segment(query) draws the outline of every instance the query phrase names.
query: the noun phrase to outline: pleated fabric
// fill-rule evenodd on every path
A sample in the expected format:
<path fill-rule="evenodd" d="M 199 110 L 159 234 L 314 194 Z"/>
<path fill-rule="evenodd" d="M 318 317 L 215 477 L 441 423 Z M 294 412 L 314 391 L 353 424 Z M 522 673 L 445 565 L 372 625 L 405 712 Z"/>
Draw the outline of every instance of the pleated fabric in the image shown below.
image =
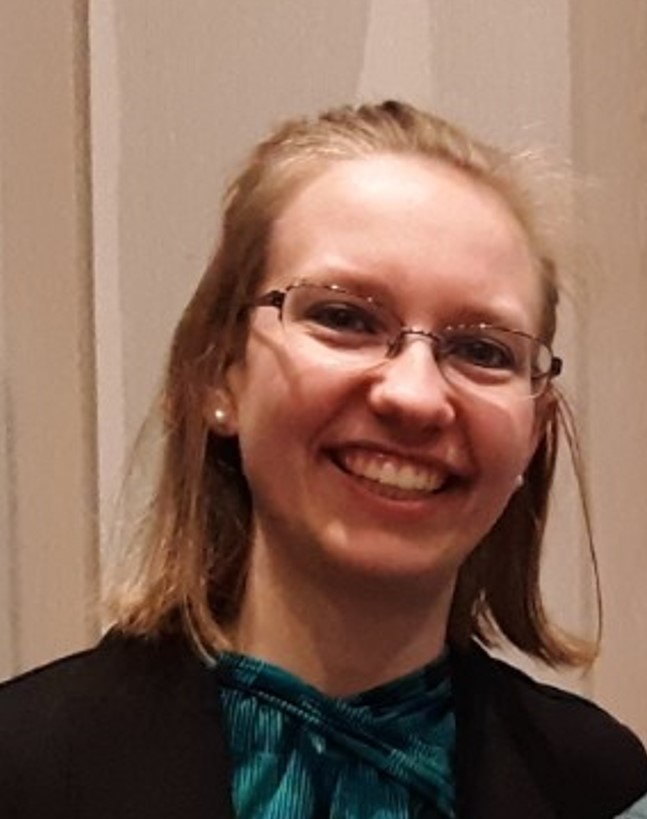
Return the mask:
<path fill-rule="evenodd" d="M 221 700 L 233 766 L 233 800 L 238 819 L 435 819 L 451 819 L 454 815 L 455 794 L 453 768 L 455 728 L 449 667 L 446 657 L 402 678 L 348 698 L 329 697 L 280 668 L 247 656 L 223 653 L 213 670 L 219 677 Z"/>

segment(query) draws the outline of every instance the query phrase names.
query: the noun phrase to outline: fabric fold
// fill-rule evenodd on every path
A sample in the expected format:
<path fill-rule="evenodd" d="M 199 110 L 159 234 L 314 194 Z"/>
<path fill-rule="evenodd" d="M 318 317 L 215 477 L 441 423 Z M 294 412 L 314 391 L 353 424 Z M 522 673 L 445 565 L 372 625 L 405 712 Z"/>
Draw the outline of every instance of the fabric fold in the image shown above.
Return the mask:
<path fill-rule="evenodd" d="M 234 801 L 242 817 L 320 817 L 323 805 L 330 805 L 330 817 L 376 816 L 397 819 L 419 816 L 454 817 L 454 789 L 453 762 L 455 731 L 449 665 L 446 657 L 416 672 L 366 692 L 346 698 L 329 697 L 285 671 L 262 661 L 236 654 L 222 654 L 216 667 L 232 755 L 235 762 Z"/>

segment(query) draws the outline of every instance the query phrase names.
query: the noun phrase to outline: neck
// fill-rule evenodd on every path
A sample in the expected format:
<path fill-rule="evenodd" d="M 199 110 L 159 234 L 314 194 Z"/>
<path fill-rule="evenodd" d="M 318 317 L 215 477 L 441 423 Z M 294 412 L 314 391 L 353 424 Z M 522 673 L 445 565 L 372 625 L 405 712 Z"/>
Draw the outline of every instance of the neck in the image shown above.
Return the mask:
<path fill-rule="evenodd" d="M 239 617 L 232 636 L 235 649 L 282 667 L 325 693 L 334 696 L 346 696 L 369 689 L 409 673 L 438 657 L 444 650 L 448 615 L 453 586 L 413 588 L 410 579 L 351 577 L 342 569 L 324 580 L 319 572 L 310 574 L 282 566 L 279 561 L 271 559 L 269 551 L 259 547 L 253 550 L 248 582 Z"/>

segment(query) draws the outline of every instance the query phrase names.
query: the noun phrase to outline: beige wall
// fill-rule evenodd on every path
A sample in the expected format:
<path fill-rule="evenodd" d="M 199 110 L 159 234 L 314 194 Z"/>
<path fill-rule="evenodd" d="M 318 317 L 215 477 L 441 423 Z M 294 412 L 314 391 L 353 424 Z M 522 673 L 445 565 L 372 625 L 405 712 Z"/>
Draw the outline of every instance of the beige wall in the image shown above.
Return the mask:
<path fill-rule="evenodd" d="M 647 479 L 647 460 L 641 452 L 644 429 L 647 279 L 645 275 L 646 153 L 643 80 L 647 67 L 646 11 L 642 0 L 547 0 L 541 3 L 470 0 L 285 0 L 279 5 L 247 0 L 228 3 L 205 0 L 100 0 L 90 3 L 0 0 L 3 72 L 0 162 L 0 309 L 3 320 L 0 462 L 0 672 L 5 674 L 93 638 L 94 622 L 83 617 L 84 603 L 96 584 L 96 504 L 105 526 L 120 482 L 123 459 L 153 393 L 171 328 L 213 245 L 219 196 L 225 178 L 256 138 L 285 116 L 342 101 L 396 95 L 429 105 L 507 146 L 544 145 L 595 183 L 573 213 L 588 219 L 580 234 L 592 247 L 573 287 L 580 309 L 566 304 L 561 344 L 568 357 L 567 388 L 577 401 L 590 460 L 598 537 L 607 601 L 607 629 L 602 660 L 592 678 L 567 682 L 594 695 L 647 735 L 647 713 L 639 688 L 647 673 L 647 653 L 634 641 L 647 614 L 641 579 L 647 572 L 647 509 L 639 494 Z M 553 605 L 575 627 L 591 624 L 590 592 L 572 478 L 566 473 L 561 482 L 547 571 Z M 89 114 L 83 96 L 84 76 L 93 86 Z M 84 141 L 86 116 L 91 127 L 91 162 Z M 23 74 L 31 86 L 27 101 L 23 99 Z M 90 345 L 93 302 L 95 339 Z M 93 186 L 90 207 L 86 172 Z"/>
<path fill-rule="evenodd" d="M 581 345 L 588 352 L 588 380 L 581 403 L 581 414 L 586 425 L 594 517 L 605 601 L 605 635 L 601 660 L 596 668 L 593 687 L 596 698 L 637 725 L 647 740 L 647 643 L 644 638 L 647 622 L 647 505 L 644 500 L 647 483 L 647 91 L 647 4 L 638 0 L 623 0 L 612 5 L 602 0 L 574 3 L 572 32 L 573 158 L 577 172 L 587 181 L 589 191 L 582 211 L 583 227 L 592 262 L 585 275 L 586 312 L 582 325 Z"/>
<path fill-rule="evenodd" d="M 87 162 L 86 71 L 83 4 L 70 2 L 26 3 L 3 2 L 0 7 L 0 275 L 2 343 L 0 349 L 2 387 L 0 441 L 0 568 L 3 574 L 0 584 L 0 673 L 5 675 L 83 645 L 97 633 L 96 620 L 87 605 L 92 601 L 97 566 L 94 386 L 94 356 L 91 329 L 90 222 Z"/>

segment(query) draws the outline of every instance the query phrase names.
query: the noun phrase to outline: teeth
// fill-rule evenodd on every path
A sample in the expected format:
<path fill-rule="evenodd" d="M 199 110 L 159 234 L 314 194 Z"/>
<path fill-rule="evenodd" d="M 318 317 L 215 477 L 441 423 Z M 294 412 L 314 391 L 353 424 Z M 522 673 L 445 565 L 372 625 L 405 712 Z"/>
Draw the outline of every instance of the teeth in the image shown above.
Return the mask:
<path fill-rule="evenodd" d="M 445 474 L 425 466 L 407 461 L 402 461 L 393 457 L 365 451 L 349 450 L 341 454 L 341 461 L 346 470 L 353 474 L 376 482 L 384 486 L 427 493 L 438 490 L 444 483 L 446 479 Z"/>

